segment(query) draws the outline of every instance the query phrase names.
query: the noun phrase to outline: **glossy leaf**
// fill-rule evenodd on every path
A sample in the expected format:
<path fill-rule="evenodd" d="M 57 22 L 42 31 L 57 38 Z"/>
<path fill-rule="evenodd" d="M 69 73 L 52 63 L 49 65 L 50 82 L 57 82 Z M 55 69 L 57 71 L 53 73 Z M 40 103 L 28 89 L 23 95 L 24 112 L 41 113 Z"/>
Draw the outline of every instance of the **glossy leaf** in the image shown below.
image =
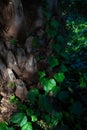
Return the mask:
<path fill-rule="evenodd" d="M 32 115 L 31 118 L 32 122 L 36 122 L 37 120 L 37 119 L 36 115 Z"/>
<path fill-rule="evenodd" d="M 60 72 L 61 73 L 57 73 L 54 75 L 54 79 L 55 78 L 57 82 L 62 83 L 64 81 L 65 77 L 64 73 Z"/>
<path fill-rule="evenodd" d="M 15 123 L 21 126 L 24 126 L 22 125 L 26 124 L 27 120 L 27 118 L 25 114 L 23 113 L 17 113 L 12 116 L 10 121 L 13 123 Z"/>
<path fill-rule="evenodd" d="M 44 83 L 44 89 L 46 92 L 47 93 L 53 89 L 54 87 L 55 85 L 56 87 L 56 81 L 53 79 L 46 79 Z"/>
<path fill-rule="evenodd" d="M 23 126 L 21 130 L 33 130 L 31 122 L 28 122 L 24 125 Z"/>

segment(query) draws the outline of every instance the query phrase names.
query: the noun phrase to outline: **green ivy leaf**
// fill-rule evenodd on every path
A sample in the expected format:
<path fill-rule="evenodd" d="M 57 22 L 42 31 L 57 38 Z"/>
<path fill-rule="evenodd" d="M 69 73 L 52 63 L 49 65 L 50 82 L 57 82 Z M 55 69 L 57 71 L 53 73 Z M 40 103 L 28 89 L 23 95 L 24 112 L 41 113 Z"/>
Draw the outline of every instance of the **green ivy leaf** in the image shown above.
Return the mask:
<path fill-rule="evenodd" d="M 0 130 L 8 130 L 7 124 L 5 123 L 0 123 Z"/>
<path fill-rule="evenodd" d="M 49 125 L 54 126 L 56 126 L 60 120 L 61 122 L 63 117 L 63 116 L 62 112 L 58 112 L 54 111 L 53 110 L 51 120 L 51 124 Z"/>
<path fill-rule="evenodd" d="M 14 46 L 17 42 L 17 39 L 13 38 L 10 40 L 11 45 L 12 43 Z"/>
<path fill-rule="evenodd" d="M 34 103 L 35 102 L 37 97 L 38 97 L 39 93 L 38 89 L 34 88 L 32 89 L 28 92 L 27 97 L 30 101 L 33 105 Z"/>
<path fill-rule="evenodd" d="M 0 125 L 0 130 L 13 130 L 15 129 L 11 127 L 10 129 L 7 124 L 3 122 L 1 122 Z"/>
<path fill-rule="evenodd" d="M 39 108 L 48 112 L 51 112 L 52 110 L 52 105 L 49 100 L 45 95 L 40 95 L 39 98 L 38 106 L 41 107 Z"/>
<path fill-rule="evenodd" d="M 56 73 L 54 76 L 55 80 L 60 83 L 62 83 L 64 81 L 65 77 L 64 73 L 60 72 L 61 73 Z"/>
<path fill-rule="evenodd" d="M 10 120 L 12 123 L 15 123 L 21 126 L 22 127 L 25 123 L 26 125 L 27 119 L 27 118 L 25 114 L 23 113 L 17 113 L 13 115 Z"/>
<path fill-rule="evenodd" d="M 31 118 L 32 122 L 36 122 L 37 120 L 37 119 L 36 115 L 32 115 Z"/>
<path fill-rule="evenodd" d="M 54 96 L 58 95 L 56 94 L 59 93 L 61 89 L 60 88 L 59 86 L 54 86 L 51 91 L 52 91 L 53 96 Z"/>
<path fill-rule="evenodd" d="M 81 76 L 79 83 L 80 81 L 80 88 L 83 88 L 81 89 L 86 88 L 86 82 L 84 78 L 82 77 Z"/>
<path fill-rule="evenodd" d="M 34 114 L 34 110 L 33 110 L 29 108 L 26 110 L 28 116 L 32 116 Z"/>
<path fill-rule="evenodd" d="M 53 79 L 46 79 L 44 83 L 43 82 L 45 92 L 47 93 L 53 89 L 54 87 L 55 85 L 56 87 L 56 81 Z"/>
<path fill-rule="evenodd" d="M 47 75 L 46 74 L 44 71 L 43 71 L 39 71 L 39 78 L 40 80 Z"/>
<path fill-rule="evenodd" d="M 28 122 L 24 125 L 23 125 L 21 130 L 33 130 L 31 122 Z"/>
<path fill-rule="evenodd" d="M 57 58 L 53 56 L 51 56 L 48 58 L 48 62 L 51 68 L 53 68 L 59 65 L 59 62 Z"/>
<path fill-rule="evenodd" d="M 46 114 L 43 114 L 43 117 L 48 125 L 50 125 L 51 117 Z"/>
<path fill-rule="evenodd" d="M 14 128 L 8 128 L 8 130 L 14 130 Z"/>

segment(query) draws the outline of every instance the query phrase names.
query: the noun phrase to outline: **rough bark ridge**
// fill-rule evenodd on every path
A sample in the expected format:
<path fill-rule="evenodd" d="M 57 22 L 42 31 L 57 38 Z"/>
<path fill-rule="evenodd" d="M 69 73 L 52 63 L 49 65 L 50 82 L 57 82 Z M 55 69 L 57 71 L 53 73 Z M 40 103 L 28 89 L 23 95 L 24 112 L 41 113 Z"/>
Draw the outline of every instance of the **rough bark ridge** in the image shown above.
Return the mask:
<path fill-rule="evenodd" d="M 28 91 L 27 89 L 29 89 L 31 84 L 37 82 L 37 65 L 36 60 L 32 51 L 32 43 L 34 39 L 34 36 L 31 35 L 30 37 L 26 38 L 25 35 L 21 35 L 21 32 L 25 31 L 24 32 L 32 30 L 41 26 L 41 22 L 38 24 L 36 24 L 37 22 L 38 21 L 43 21 L 39 18 L 41 18 L 41 15 L 38 14 L 37 17 L 36 23 L 35 23 L 34 17 L 34 15 L 32 19 L 31 14 L 33 14 L 31 8 L 28 9 L 32 12 L 30 12 L 28 15 L 28 10 L 27 11 L 23 11 L 27 8 L 23 9 L 21 1 L 22 0 L 0 0 L 0 97 L 2 97 L 0 100 L 0 122 L 4 120 L 6 121 L 9 120 L 10 117 L 12 113 L 16 111 L 17 107 L 12 105 L 9 100 L 11 96 L 11 95 L 15 95 L 22 100 L 24 100 L 26 99 L 26 95 Z M 35 13 L 36 11 L 35 17 L 37 13 L 37 12 L 40 13 L 36 10 L 37 8 L 35 4 L 33 9 Z M 10 83 L 14 84 L 12 88 L 9 87 L 8 83 Z M 25 42 L 23 43 L 22 38 L 23 37 L 25 37 Z M 23 44 L 22 44 L 20 44 L 19 37 L 20 34 L 20 40 L 21 40 Z M 34 21 L 32 26 L 31 28 L 31 25 L 32 21 Z M 33 2 L 32 5 L 33 6 Z M 26 86 L 27 84 L 27 88 Z"/>
<path fill-rule="evenodd" d="M 7 39 L 6 40 L 11 38 L 13 37 L 17 37 L 18 33 L 23 22 L 23 10 L 22 5 L 20 0 L 10 0 L 12 1 L 8 0 L 7 1 L 3 2 L 5 1 L 0 1 L 0 23 L 2 30 L 1 29 L 2 33 L 1 31 L 2 34 L 0 35 L 5 36 L 3 37 Z"/>

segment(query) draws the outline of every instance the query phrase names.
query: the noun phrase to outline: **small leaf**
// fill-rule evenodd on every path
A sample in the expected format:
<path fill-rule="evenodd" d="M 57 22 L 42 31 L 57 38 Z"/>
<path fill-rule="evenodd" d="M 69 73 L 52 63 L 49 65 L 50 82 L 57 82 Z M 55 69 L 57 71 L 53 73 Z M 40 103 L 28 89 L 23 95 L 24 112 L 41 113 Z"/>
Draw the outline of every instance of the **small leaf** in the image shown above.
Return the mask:
<path fill-rule="evenodd" d="M 15 96 L 13 94 L 10 98 L 10 101 L 14 101 L 15 100 Z"/>
<path fill-rule="evenodd" d="M 40 95 L 39 98 L 38 106 L 41 107 L 39 108 L 48 112 L 51 112 L 52 110 L 52 105 L 49 100 L 45 95 Z"/>
<path fill-rule="evenodd" d="M 17 113 L 12 116 L 10 121 L 13 123 L 15 123 L 21 126 L 24 126 L 22 125 L 26 124 L 27 120 L 27 118 L 25 114 L 23 113 Z"/>
<path fill-rule="evenodd" d="M 86 82 L 84 78 L 82 77 L 81 76 L 79 83 L 80 81 L 80 88 L 83 88 L 81 89 L 86 88 Z"/>
<path fill-rule="evenodd" d="M 17 42 L 17 39 L 13 38 L 10 40 L 11 45 L 12 43 L 14 46 Z"/>
<path fill-rule="evenodd" d="M 8 87 L 9 87 L 13 88 L 14 86 L 14 82 L 10 82 L 8 83 Z"/>
<path fill-rule="evenodd" d="M 54 111 L 52 113 L 51 122 L 51 126 L 56 126 L 60 120 L 61 122 L 63 117 L 63 116 L 62 112 L 58 112 Z"/>
<path fill-rule="evenodd" d="M 52 91 L 53 96 L 54 96 L 58 95 L 56 94 L 59 93 L 61 89 L 60 88 L 59 86 L 54 86 L 51 91 Z"/>
<path fill-rule="evenodd" d="M 64 81 L 65 77 L 64 73 L 61 72 L 56 74 L 55 73 L 54 78 L 55 78 L 57 82 L 62 83 Z"/>
<path fill-rule="evenodd" d="M 27 97 L 30 101 L 33 105 L 34 103 L 35 102 L 37 97 L 38 97 L 39 93 L 38 89 L 34 88 L 32 89 L 28 92 Z"/>
<path fill-rule="evenodd" d="M 24 118 L 21 120 L 20 125 L 21 127 L 26 124 L 27 120 L 27 117 L 25 115 Z"/>
<path fill-rule="evenodd" d="M 32 116 L 34 114 L 34 110 L 33 110 L 29 108 L 26 110 L 28 116 Z"/>
<path fill-rule="evenodd" d="M 46 73 L 43 71 L 39 71 L 39 79 L 41 79 L 46 76 Z"/>
<path fill-rule="evenodd" d="M 7 124 L 5 123 L 0 123 L 0 130 L 8 130 Z"/>
<path fill-rule="evenodd" d="M 36 122 L 37 121 L 37 117 L 34 115 L 32 115 L 31 118 L 32 122 Z"/>
<path fill-rule="evenodd" d="M 50 124 L 51 118 L 51 117 L 46 114 L 43 114 L 43 117 L 48 125 Z"/>
<path fill-rule="evenodd" d="M 59 65 L 59 62 L 57 58 L 52 56 L 51 55 L 48 59 L 48 62 L 51 68 L 53 68 Z"/>
<path fill-rule="evenodd" d="M 21 130 L 33 130 L 31 122 L 28 122 L 24 125 L 23 126 Z"/>
<path fill-rule="evenodd" d="M 47 93 L 52 90 L 55 85 L 56 87 L 56 81 L 53 79 L 46 79 L 43 85 L 44 85 L 44 89 L 46 93 Z"/>

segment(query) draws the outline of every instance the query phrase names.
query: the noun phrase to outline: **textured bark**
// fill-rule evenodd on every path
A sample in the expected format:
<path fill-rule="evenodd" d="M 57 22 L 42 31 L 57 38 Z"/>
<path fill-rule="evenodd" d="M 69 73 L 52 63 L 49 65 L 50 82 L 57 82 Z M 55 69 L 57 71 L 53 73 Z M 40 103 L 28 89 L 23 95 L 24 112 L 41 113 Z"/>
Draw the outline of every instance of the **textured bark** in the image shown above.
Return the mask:
<path fill-rule="evenodd" d="M 11 0 L 11 2 L 10 0 L 7 6 L 7 8 L 6 6 L 3 13 L 4 17 L 6 13 L 6 25 L 7 27 L 5 31 L 4 30 L 4 35 L 6 39 L 12 38 L 16 38 L 20 30 L 20 29 L 22 26 L 24 16 L 23 13 L 23 8 L 21 2 L 21 0 Z"/>

